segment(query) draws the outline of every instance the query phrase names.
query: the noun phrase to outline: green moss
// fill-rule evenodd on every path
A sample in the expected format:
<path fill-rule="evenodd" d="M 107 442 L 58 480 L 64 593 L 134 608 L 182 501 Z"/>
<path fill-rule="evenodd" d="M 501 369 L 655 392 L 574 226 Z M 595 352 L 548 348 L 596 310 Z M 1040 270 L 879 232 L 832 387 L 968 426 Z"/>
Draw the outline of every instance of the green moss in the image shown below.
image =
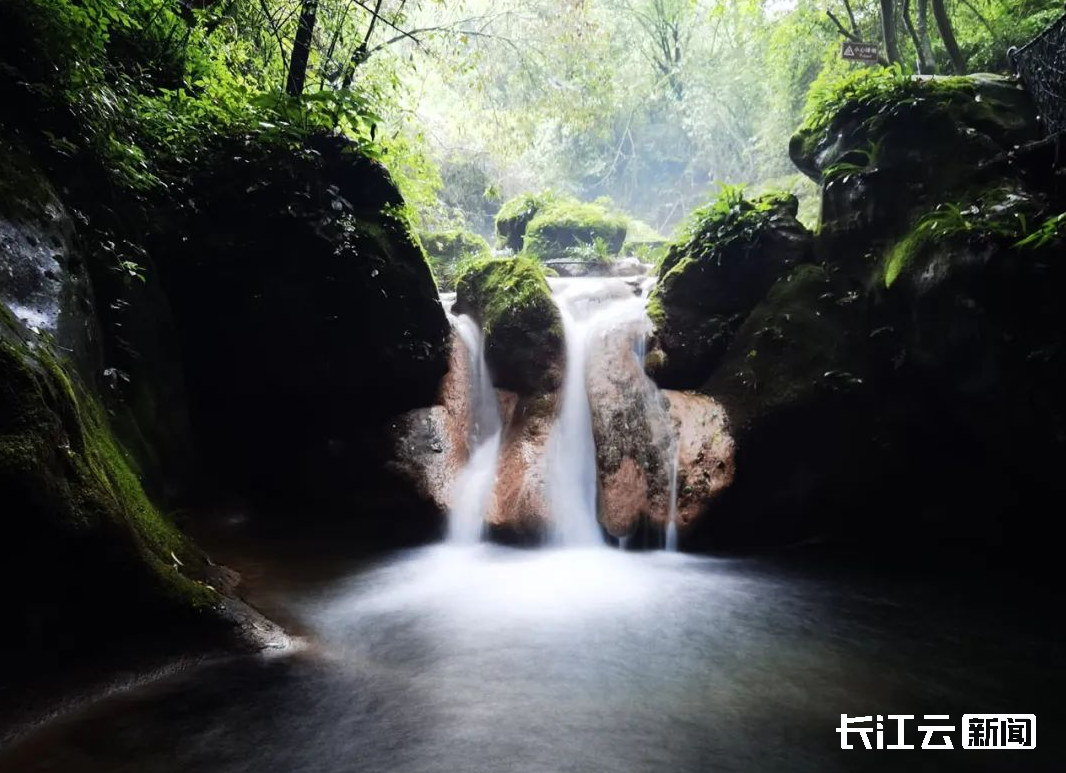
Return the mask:
<path fill-rule="evenodd" d="M 735 243 L 753 243 L 763 229 L 769 225 L 774 217 L 784 214 L 795 216 L 798 210 L 798 202 L 795 196 L 785 191 L 770 191 L 750 200 L 744 197 L 742 186 L 725 186 L 714 200 L 693 212 L 681 229 L 681 238 L 671 245 L 659 266 L 659 277 L 664 280 L 686 260 L 716 260 L 723 251 Z"/>
<path fill-rule="evenodd" d="M 825 83 L 815 83 L 809 93 L 803 122 L 797 131 L 795 141 L 799 146 L 799 155 L 813 158 L 819 145 L 835 127 L 846 121 L 857 121 L 863 123 L 874 133 L 897 106 L 924 102 L 941 107 L 973 102 L 975 87 L 972 78 L 963 77 L 911 78 L 898 67 L 858 69 L 841 78 Z"/>
<path fill-rule="evenodd" d="M 661 292 L 657 285 L 650 294 L 646 306 L 646 312 L 655 327 L 661 327 L 666 321 L 666 312 L 663 306 Z"/>
<path fill-rule="evenodd" d="M 495 219 L 495 227 L 501 247 L 505 247 L 516 253 L 522 250 L 524 237 L 528 225 L 541 208 L 555 199 L 555 195 L 550 190 L 537 194 L 525 193 L 510 199 L 502 205 Z"/>
<path fill-rule="evenodd" d="M 471 261 L 457 278 L 457 292 L 463 296 L 465 306 L 469 307 L 481 324 L 486 336 L 491 336 L 495 328 L 519 316 L 530 318 L 530 321 L 549 319 L 551 325 L 562 325 L 542 268 L 533 260 L 521 256 L 512 258 L 493 258 Z"/>
<path fill-rule="evenodd" d="M 1039 216 L 1040 204 L 1031 197 L 1009 186 L 1000 185 L 974 192 L 967 200 L 955 203 L 945 203 L 919 217 L 912 228 L 888 250 L 882 265 L 882 277 L 886 287 L 891 287 L 904 272 L 922 255 L 936 244 L 963 241 L 983 241 L 995 243 L 1001 246 L 1027 246 L 1031 237 L 1039 234 L 1049 220 L 1042 221 Z"/>
<path fill-rule="evenodd" d="M 452 230 L 422 234 L 420 238 L 440 290 L 445 291 L 453 290 L 455 286 L 455 279 L 464 264 L 473 260 L 491 258 L 491 249 L 487 241 L 479 235 L 463 230 Z"/>
<path fill-rule="evenodd" d="M 0 484 L 8 517 L 27 521 L 7 526 L 35 535 L 36 540 L 51 541 L 55 551 L 63 541 L 98 541 L 108 546 L 108 553 L 97 558 L 101 562 L 83 582 L 104 584 L 129 583 L 130 595 L 168 603 L 187 609 L 197 609 L 217 603 L 217 595 L 186 572 L 196 573 L 203 565 L 203 557 L 148 499 L 126 455 L 115 439 L 101 404 L 82 386 L 78 377 L 53 355 L 47 343 L 26 341 L 7 313 L 0 321 Z M 85 554 L 78 558 L 92 567 L 95 556 Z M 49 548 L 24 545 L 29 550 Z"/>
<path fill-rule="evenodd" d="M 552 391 L 560 385 L 563 362 L 563 333 L 561 316 L 553 300 L 541 266 L 533 260 L 521 256 L 513 258 L 484 259 L 471 262 L 458 277 L 455 311 L 471 315 L 479 321 L 484 332 L 486 358 L 496 386 L 526 395 L 535 395 Z"/>
<path fill-rule="evenodd" d="M 599 204 L 579 202 L 571 199 L 556 199 L 540 208 L 526 228 L 523 246 L 524 254 L 541 261 L 566 258 L 578 251 L 583 259 L 593 256 L 603 259 L 619 254 L 626 237 L 628 223 L 627 219 L 611 212 Z"/>

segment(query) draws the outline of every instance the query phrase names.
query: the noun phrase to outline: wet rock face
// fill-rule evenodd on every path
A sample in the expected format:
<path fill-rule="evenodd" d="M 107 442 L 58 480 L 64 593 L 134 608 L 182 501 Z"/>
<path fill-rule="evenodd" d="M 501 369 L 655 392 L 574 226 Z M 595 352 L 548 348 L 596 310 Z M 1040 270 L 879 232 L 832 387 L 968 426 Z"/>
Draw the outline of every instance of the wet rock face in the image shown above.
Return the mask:
<path fill-rule="evenodd" d="M 629 318 L 591 332 L 586 383 L 591 412 L 599 478 L 601 522 L 612 536 L 623 537 L 634 534 L 645 520 L 661 529 L 670 517 L 673 474 L 674 438 L 665 400 L 645 375 L 636 354 L 647 332 L 647 322 L 638 311 Z"/>
<path fill-rule="evenodd" d="M 76 248 L 74 224 L 44 174 L 24 152 L 0 136 L 0 235 L 0 299 L 26 327 L 55 336 L 58 344 L 68 351 L 88 376 L 99 366 L 99 329 L 95 318 L 88 272 L 82 256 Z"/>
<path fill-rule="evenodd" d="M 657 390 L 644 374 L 631 344 L 641 331 L 632 328 L 606 336 L 600 349 L 590 357 L 588 384 L 599 475 L 601 523 L 613 537 L 629 537 L 649 528 L 661 532 L 674 517 L 683 541 L 691 526 L 704 517 L 714 518 L 714 500 L 731 483 L 734 469 L 733 444 L 723 407 L 709 397 L 695 393 Z M 672 511 L 672 499 L 676 495 L 676 511 Z"/>
<path fill-rule="evenodd" d="M 874 307 L 878 316 L 893 326 L 884 343 L 898 363 L 893 375 L 921 390 L 964 444 L 1003 475 L 1025 478 L 1013 487 L 1062 491 L 1061 465 L 1066 458 L 1066 413 L 1060 397 L 1066 387 L 1066 359 L 1062 343 L 1066 333 L 1062 296 L 1066 289 L 1066 268 L 1061 259 L 1064 247 L 1061 237 L 1042 246 L 1017 248 L 990 233 L 956 235 L 924 243 Z"/>
<path fill-rule="evenodd" d="M 547 465 L 551 430 L 558 408 L 558 393 L 554 392 L 530 398 L 501 390 L 500 395 L 503 432 L 495 485 L 486 516 L 490 538 L 501 543 L 528 545 L 541 543 L 550 533 L 552 523 L 547 488 Z"/>
<path fill-rule="evenodd" d="M 716 517 L 714 500 L 733 483 L 735 472 L 735 446 L 724 407 L 712 398 L 693 392 L 681 392 L 666 390 L 663 395 L 669 406 L 669 414 L 675 434 L 677 446 L 676 518 L 680 537 L 684 543 L 692 527 L 702 518 L 712 519 Z"/>
<path fill-rule="evenodd" d="M 407 412 L 394 421 L 390 435 L 391 447 L 386 468 L 407 483 L 405 487 L 424 506 L 428 506 L 438 513 L 442 533 L 444 517 L 453 502 L 453 486 L 463 465 L 469 458 L 469 429 L 473 420 L 469 404 L 470 388 L 469 354 L 460 337 L 453 333 L 448 372 L 443 380 L 436 405 Z"/>
<path fill-rule="evenodd" d="M 798 204 L 794 197 L 766 197 L 751 202 L 741 199 L 729 206 L 717 206 L 701 219 L 688 240 L 672 247 L 662 266 L 658 284 L 652 293 L 648 309 L 656 328 L 647 364 L 649 373 L 663 388 L 694 388 L 707 379 L 719 363 L 740 323 L 776 280 L 796 266 L 813 260 L 813 238 L 796 219 Z"/>
<path fill-rule="evenodd" d="M 714 398 L 724 409 L 735 448 L 735 469 L 715 467 L 708 485 L 712 489 L 728 478 L 734 479 L 715 504 L 710 517 L 696 523 L 689 544 L 700 547 L 749 546 L 796 539 L 827 527 L 829 502 L 837 495 L 841 502 L 854 495 L 856 482 L 872 486 L 882 467 L 873 462 L 875 426 L 878 411 L 870 382 L 869 339 L 865 320 L 845 282 L 820 266 L 801 266 L 775 284 L 740 327 L 719 368 L 699 391 Z"/>

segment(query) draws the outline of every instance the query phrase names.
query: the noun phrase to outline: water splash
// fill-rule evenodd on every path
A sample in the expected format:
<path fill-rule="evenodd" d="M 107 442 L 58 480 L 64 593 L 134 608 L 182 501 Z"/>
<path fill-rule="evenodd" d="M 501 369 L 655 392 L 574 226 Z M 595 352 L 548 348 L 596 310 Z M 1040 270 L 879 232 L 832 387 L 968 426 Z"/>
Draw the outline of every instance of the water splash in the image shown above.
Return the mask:
<path fill-rule="evenodd" d="M 469 413 L 469 459 L 454 483 L 451 508 L 448 521 L 448 541 L 457 544 L 473 544 L 481 539 L 484 528 L 484 518 L 495 483 L 502 429 L 498 402 L 485 361 L 482 331 L 477 323 L 466 314 L 452 318 L 453 327 L 465 346 L 469 359 L 470 388 Z"/>

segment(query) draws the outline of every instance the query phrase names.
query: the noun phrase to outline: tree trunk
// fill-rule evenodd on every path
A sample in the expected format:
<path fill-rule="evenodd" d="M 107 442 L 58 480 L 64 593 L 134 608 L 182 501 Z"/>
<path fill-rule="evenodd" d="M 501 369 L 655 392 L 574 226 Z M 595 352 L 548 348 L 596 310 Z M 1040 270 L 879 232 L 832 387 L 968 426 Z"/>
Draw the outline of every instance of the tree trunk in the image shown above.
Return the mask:
<path fill-rule="evenodd" d="M 918 71 L 920 75 L 929 75 L 935 73 L 935 63 L 930 52 L 928 57 L 926 46 L 928 42 L 927 35 L 927 24 L 925 24 L 925 0 L 920 0 L 921 6 L 919 10 L 919 23 L 916 28 L 911 16 L 910 0 L 903 0 L 903 5 L 901 11 L 905 25 L 914 46 L 916 52 Z"/>
<path fill-rule="evenodd" d="M 920 43 L 919 54 L 920 60 L 924 61 L 923 71 L 932 74 L 936 74 L 936 60 L 933 51 L 929 33 L 928 10 L 929 0 L 918 0 L 918 8 L 917 31 Z"/>
<path fill-rule="evenodd" d="M 302 95 L 306 81 L 308 64 L 316 18 L 318 0 L 303 0 L 301 11 L 296 34 L 293 45 L 286 87 L 286 91 L 291 97 L 298 98 Z"/>
<path fill-rule="evenodd" d="M 881 12 L 882 31 L 886 56 L 890 63 L 902 63 L 897 39 L 894 0 L 879 0 Z"/>
<path fill-rule="evenodd" d="M 951 22 L 945 7 L 944 0 L 931 0 L 934 16 L 939 33 L 951 60 L 953 69 L 956 75 L 966 75 L 966 64 L 957 43 Z"/>

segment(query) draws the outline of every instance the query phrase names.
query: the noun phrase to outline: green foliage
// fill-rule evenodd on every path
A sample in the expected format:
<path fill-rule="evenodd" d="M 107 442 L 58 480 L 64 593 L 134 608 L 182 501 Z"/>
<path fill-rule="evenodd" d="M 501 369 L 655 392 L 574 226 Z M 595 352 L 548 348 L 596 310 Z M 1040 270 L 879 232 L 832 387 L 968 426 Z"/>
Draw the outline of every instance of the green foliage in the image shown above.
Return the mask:
<path fill-rule="evenodd" d="M 889 250 L 884 261 L 883 276 L 886 287 L 891 287 L 903 272 L 931 245 L 958 240 L 987 240 L 1005 247 L 1037 249 L 1057 239 L 1066 221 L 1066 213 L 1045 218 L 1039 225 L 1035 225 L 1038 219 L 1033 202 L 1008 188 L 994 187 L 977 193 L 970 201 L 959 203 L 944 203 L 919 218 L 910 232 Z"/>
<path fill-rule="evenodd" d="M 822 173 L 823 181 L 827 184 L 838 180 L 845 181 L 852 175 L 861 174 L 876 169 L 881 148 L 881 141 L 867 143 L 866 149 L 856 149 L 847 154 L 845 158 L 825 168 Z"/>
<path fill-rule="evenodd" d="M 1047 218 L 1037 227 L 1024 238 L 1015 243 L 1014 247 L 1023 247 L 1035 249 L 1041 248 L 1055 240 L 1066 237 L 1066 211 Z"/>
<path fill-rule="evenodd" d="M 420 239 L 428 257 L 429 263 L 441 291 L 454 291 L 456 277 L 461 273 L 474 261 L 491 257 L 491 250 L 487 241 L 478 234 L 460 230 L 423 233 Z"/>
<path fill-rule="evenodd" d="M 795 213 L 798 203 L 795 196 L 786 191 L 771 191 L 749 200 L 744 197 L 744 185 L 721 185 L 719 195 L 709 203 L 696 209 L 682 227 L 680 239 L 672 245 L 658 268 L 658 275 L 663 278 L 684 259 L 704 259 L 712 256 L 724 244 L 738 240 L 753 242 L 774 215 L 784 212 Z"/>

